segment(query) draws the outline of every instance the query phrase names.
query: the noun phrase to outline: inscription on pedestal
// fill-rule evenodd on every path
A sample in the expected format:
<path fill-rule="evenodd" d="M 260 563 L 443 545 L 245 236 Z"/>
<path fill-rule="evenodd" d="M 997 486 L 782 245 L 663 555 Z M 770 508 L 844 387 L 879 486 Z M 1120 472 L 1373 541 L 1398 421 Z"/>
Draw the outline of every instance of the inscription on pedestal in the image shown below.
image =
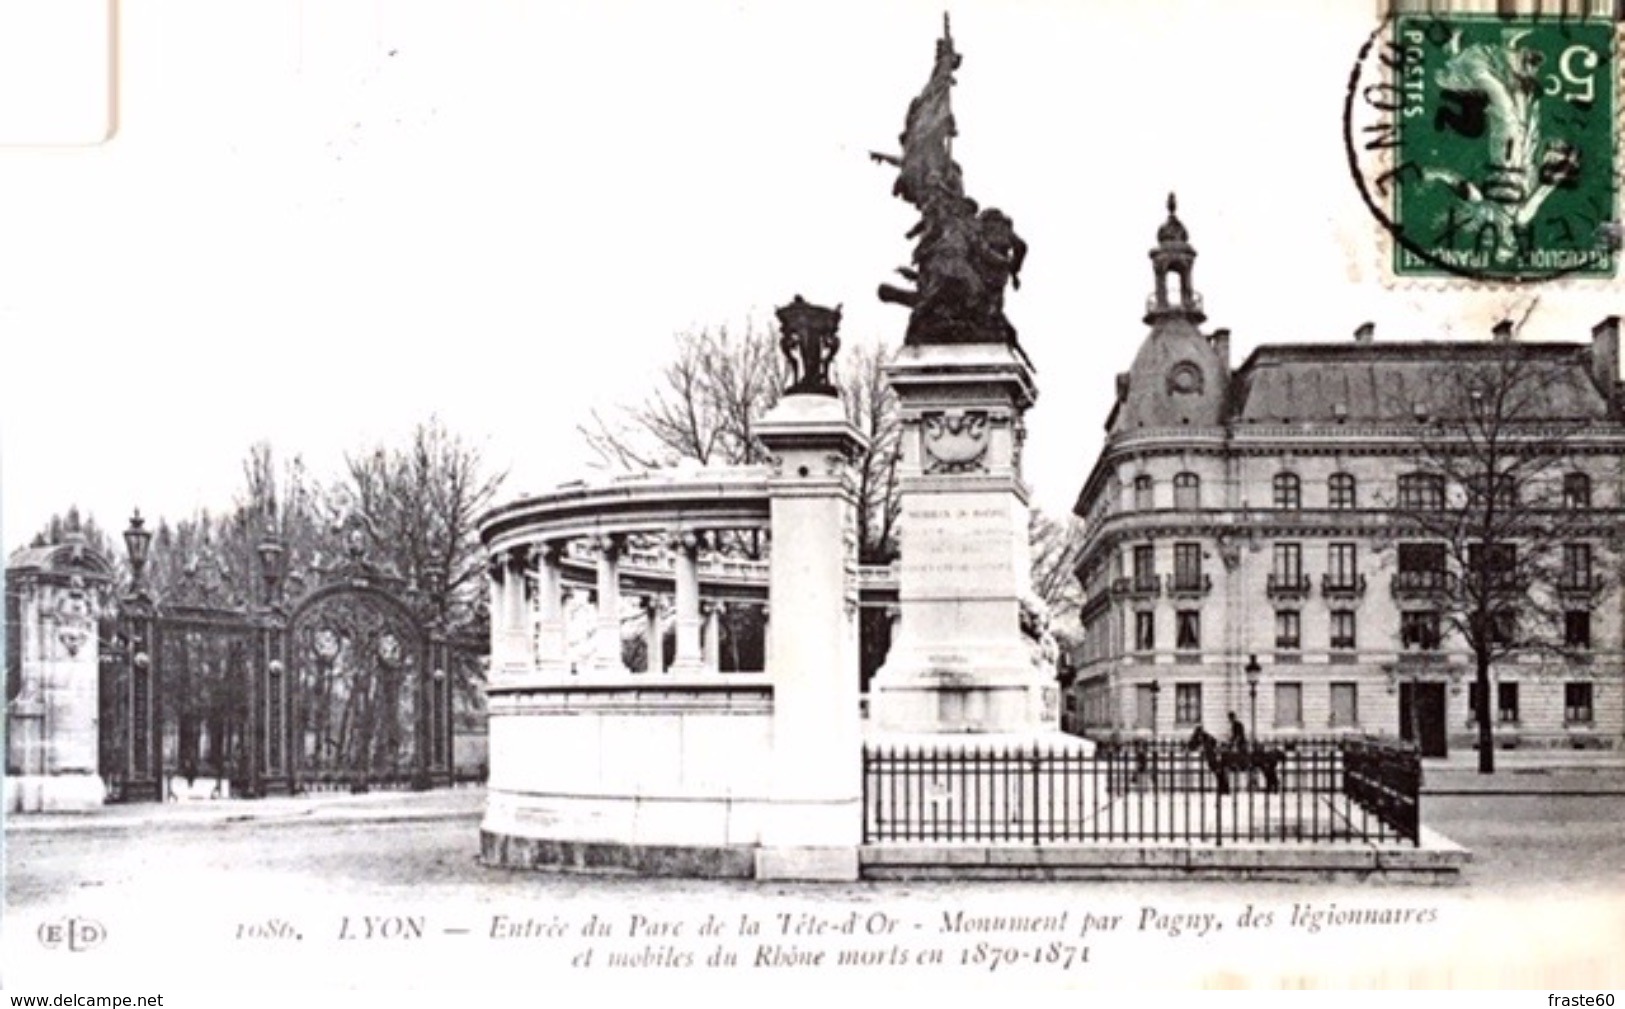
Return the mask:
<path fill-rule="evenodd" d="M 905 505 L 902 575 L 906 591 L 969 598 L 1008 597 L 1016 592 L 1011 516 L 1006 508 L 944 505 L 926 501 Z"/>

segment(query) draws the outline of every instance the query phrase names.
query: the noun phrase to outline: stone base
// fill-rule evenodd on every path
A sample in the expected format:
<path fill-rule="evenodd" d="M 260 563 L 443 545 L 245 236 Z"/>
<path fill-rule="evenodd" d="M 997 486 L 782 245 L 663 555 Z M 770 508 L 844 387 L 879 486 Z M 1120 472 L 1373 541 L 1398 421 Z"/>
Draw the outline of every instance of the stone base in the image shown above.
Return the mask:
<path fill-rule="evenodd" d="M 62 774 L 64 775 L 6 776 L 4 790 L 5 810 L 12 813 L 45 812 L 73 812 L 94 810 L 102 807 L 105 803 L 106 789 L 101 777 L 91 774 Z"/>
<path fill-rule="evenodd" d="M 1004 733 L 923 733 L 886 731 L 871 727 L 864 736 L 865 746 L 905 747 L 923 750 L 954 751 L 975 749 L 983 752 L 1033 748 L 1050 752 L 1072 752 L 1089 756 L 1095 753 L 1097 745 L 1094 741 L 1056 730 Z"/>
<path fill-rule="evenodd" d="M 859 856 L 857 847 L 774 847 L 757 849 L 755 861 L 755 875 L 758 880 L 773 881 L 851 882 L 859 878 Z"/>
<path fill-rule="evenodd" d="M 1055 731 L 1058 727 L 1058 712 L 1049 710 L 1058 706 L 1058 686 L 1031 668 L 1014 671 L 970 674 L 946 671 L 902 671 L 890 666 L 879 673 L 870 686 L 869 719 L 874 731 L 914 733 L 1033 733 Z M 1046 689 L 1054 697 L 1055 703 L 1046 703 Z"/>
<path fill-rule="evenodd" d="M 1372 881 L 1450 885 L 1462 882 L 1462 870 L 1471 862 L 1472 852 L 1424 827 L 1421 845 L 1249 844 L 1206 845 L 1166 843 L 1004 845 L 887 843 L 866 845 L 861 854 L 863 880 L 1258 880 L 1299 882 Z"/>
<path fill-rule="evenodd" d="M 485 866 L 571 873 L 699 878 L 751 878 L 755 869 L 752 846 L 695 846 L 636 844 L 616 842 L 560 840 L 517 836 L 481 830 L 481 861 Z"/>

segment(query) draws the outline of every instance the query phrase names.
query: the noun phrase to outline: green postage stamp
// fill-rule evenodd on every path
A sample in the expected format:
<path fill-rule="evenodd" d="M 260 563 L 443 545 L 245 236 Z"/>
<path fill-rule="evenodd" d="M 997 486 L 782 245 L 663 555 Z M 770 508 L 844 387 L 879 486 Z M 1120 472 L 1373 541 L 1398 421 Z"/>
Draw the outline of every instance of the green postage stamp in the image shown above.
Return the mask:
<path fill-rule="evenodd" d="M 1391 270 L 1398 278 L 1458 277 L 1487 282 L 1524 283 L 1560 278 L 1615 278 L 1619 259 L 1619 80 L 1617 24 L 1612 18 L 1429 12 L 1392 14 L 1368 43 L 1351 81 L 1346 119 L 1350 161 L 1365 200 L 1393 238 Z"/>

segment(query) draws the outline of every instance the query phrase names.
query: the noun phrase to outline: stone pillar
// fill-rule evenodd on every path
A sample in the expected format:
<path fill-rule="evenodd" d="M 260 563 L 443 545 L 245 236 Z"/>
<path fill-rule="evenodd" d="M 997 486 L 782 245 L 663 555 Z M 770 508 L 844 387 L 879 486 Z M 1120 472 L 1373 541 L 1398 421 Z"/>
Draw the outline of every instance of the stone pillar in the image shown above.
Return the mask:
<path fill-rule="evenodd" d="M 663 672 L 664 657 L 663 653 L 662 612 L 660 595 L 650 593 L 643 598 L 643 607 L 647 622 L 645 634 L 645 645 L 646 659 L 645 672 L 658 675 Z"/>
<path fill-rule="evenodd" d="M 621 600 L 619 584 L 619 563 L 624 547 L 624 539 L 618 535 L 608 535 L 597 538 L 595 545 L 597 552 L 597 615 L 594 642 L 593 670 L 599 674 L 623 674 L 627 672 L 622 655 L 621 626 Z"/>
<path fill-rule="evenodd" d="M 563 543 L 545 543 L 536 552 L 536 664 L 538 671 L 560 675 L 567 673 L 569 668 L 568 644 L 564 606 L 561 561 L 563 554 Z"/>
<path fill-rule="evenodd" d="M 111 581 L 111 565 L 86 545 L 81 535 L 70 533 L 66 543 L 20 550 L 7 574 L 16 617 L 19 694 L 7 707 L 6 810 L 13 812 L 84 810 L 101 806 L 107 792 L 99 774 L 100 741 L 98 703 L 100 668 L 97 593 Z"/>
<path fill-rule="evenodd" d="M 759 879 L 856 880 L 862 832 L 862 740 L 859 693 L 856 498 L 849 460 L 866 446 L 862 435 L 848 422 L 838 398 L 809 392 L 786 395 L 758 425 L 758 435 L 775 458 L 775 475 L 770 478 L 772 550 L 770 584 L 773 709 L 773 805 L 764 822 L 756 866 Z"/>
<path fill-rule="evenodd" d="M 899 399 L 901 420 L 899 605 L 903 614 L 886 661 L 870 685 L 871 723 L 877 731 L 903 733 L 1056 733 L 1044 699 L 1054 682 L 1032 662 L 1032 644 L 1021 627 L 1023 600 L 1031 596 L 1028 489 L 1021 475 L 1018 447 L 1021 418 L 1036 396 L 1032 369 L 1018 349 L 999 344 L 905 346 L 885 373 Z"/>
<path fill-rule="evenodd" d="M 716 600 L 705 600 L 700 604 L 704 618 L 702 641 L 702 662 L 704 671 L 708 673 L 716 673 L 720 671 L 721 628 L 720 620 L 726 604 Z"/>
<path fill-rule="evenodd" d="M 675 555 L 675 650 L 672 672 L 678 674 L 697 674 L 703 667 L 700 637 L 700 607 L 698 565 L 699 539 L 694 533 L 682 533 L 671 537 L 670 546 Z"/>

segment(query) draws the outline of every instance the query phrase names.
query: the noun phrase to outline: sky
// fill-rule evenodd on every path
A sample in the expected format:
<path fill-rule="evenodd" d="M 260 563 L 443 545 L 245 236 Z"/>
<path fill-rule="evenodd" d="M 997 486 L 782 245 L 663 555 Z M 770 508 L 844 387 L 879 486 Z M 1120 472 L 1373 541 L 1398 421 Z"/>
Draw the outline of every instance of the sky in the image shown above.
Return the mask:
<path fill-rule="evenodd" d="M 866 155 L 895 148 L 907 106 L 929 74 L 943 3 L 620 2 L 177 0 L 123 6 L 118 25 L 117 128 L 105 143 L 0 148 L 0 533 L 13 548 L 71 503 L 117 530 L 133 507 L 172 519 L 233 502 L 249 445 L 261 440 L 331 476 L 349 452 L 400 440 L 433 413 L 509 474 L 503 497 L 539 491 L 591 472 L 576 426 L 589 411 L 639 401 L 682 330 L 766 322 L 795 295 L 844 307 L 843 338 L 899 345 L 907 314 L 874 293 L 908 257 L 912 209 L 890 195 L 894 175 Z M 955 0 L 957 156 L 971 197 L 1007 212 L 1031 248 L 1021 284 L 1005 305 L 1038 372 L 1039 400 L 1029 417 L 1028 474 L 1038 507 L 1065 514 L 1100 448 L 1115 375 L 1129 366 L 1143 336 L 1150 249 L 1171 190 L 1199 254 L 1194 275 L 1213 326 L 1232 329 L 1235 364 L 1262 342 L 1340 342 L 1372 320 L 1379 340 L 1485 336 L 1496 319 L 1528 313 L 1523 338 L 1587 341 L 1592 326 L 1625 303 L 1619 284 L 1552 284 L 1521 290 L 1385 283 L 1380 229 L 1360 200 L 1343 152 L 1342 95 L 1360 46 L 1375 26 L 1374 2 Z"/>

